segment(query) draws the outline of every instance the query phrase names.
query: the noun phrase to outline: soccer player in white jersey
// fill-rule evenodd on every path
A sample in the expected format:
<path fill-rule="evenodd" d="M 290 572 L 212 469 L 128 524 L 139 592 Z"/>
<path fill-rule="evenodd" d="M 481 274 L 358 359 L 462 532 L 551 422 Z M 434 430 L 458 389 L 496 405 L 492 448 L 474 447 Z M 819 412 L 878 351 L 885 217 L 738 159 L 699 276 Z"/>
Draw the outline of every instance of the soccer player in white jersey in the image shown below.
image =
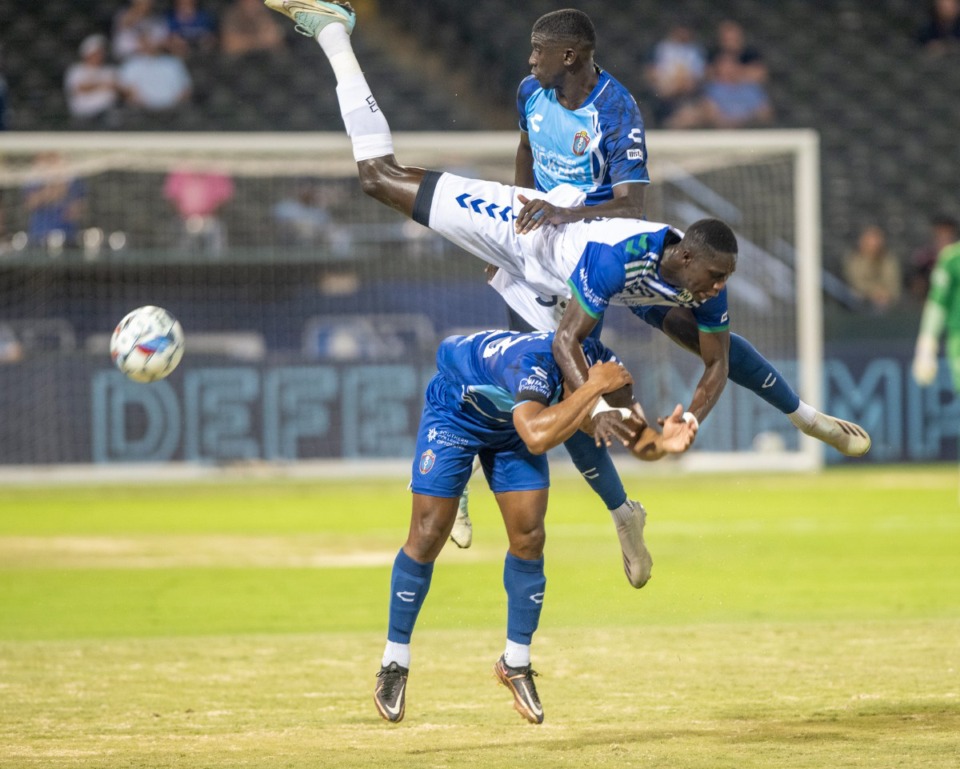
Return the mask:
<path fill-rule="evenodd" d="M 531 36 L 530 75 L 519 84 L 518 95 L 520 138 L 516 159 L 515 184 L 547 192 L 562 184 L 571 184 L 586 193 L 582 204 L 551 202 L 540 196 L 528 200 L 517 216 L 517 226 L 525 233 L 542 226 L 557 225 L 596 216 L 642 218 L 645 189 L 649 180 L 644 125 L 640 112 L 630 92 L 594 62 L 596 35 L 590 18 L 580 10 L 566 9 L 545 14 L 534 23 Z M 824 442 L 848 456 L 861 456 L 869 450 L 870 438 L 861 427 L 820 412 L 801 400 L 786 378 L 744 338 L 731 333 L 728 377 L 784 413 L 799 430 Z M 625 497 L 624 489 L 606 452 L 575 438 L 566 446 L 577 467 L 612 512 Z M 527 286 L 502 271 L 490 282 L 508 301 L 511 329 L 541 328 L 551 314 L 542 305 L 555 305 L 559 297 L 532 296 Z M 687 308 L 651 305 L 634 313 L 686 349 L 702 356 L 699 330 L 691 312 Z M 465 497 L 451 538 L 459 545 L 469 544 L 472 533 Z M 527 307 L 526 313 L 515 310 L 518 304 Z"/>
<path fill-rule="evenodd" d="M 432 581 L 435 561 L 445 543 L 455 520 L 459 497 L 468 480 L 474 458 L 478 456 L 502 514 L 509 541 L 502 577 L 507 599 L 507 638 L 504 652 L 494 666 L 495 677 L 512 692 L 515 709 L 531 723 L 542 723 L 544 716 L 531 665 L 531 642 L 539 624 L 546 588 L 543 553 L 549 474 L 545 452 L 575 433 L 604 394 L 625 413 L 640 435 L 630 451 L 645 460 L 685 451 L 693 441 L 697 426 L 683 422 L 680 404 L 659 433 L 647 424 L 639 405 L 633 401 L 629 374 L 597 339 L 587 340 L 581 350 L 590 367 L 584 385 L 561 400 L 562 376 L 551 352 L 552 332 L 526 333 L 486 330 L 469 336 L 448 337 L 437 351 L 437 372 L 427 386 L 412 470 L 412 511 L 408 538 L 396 556 L 391 574 L 388 634 L 373 698 L 379 714 L 387 721 L 398 722 L 404 718 L 412 634 Z"/>

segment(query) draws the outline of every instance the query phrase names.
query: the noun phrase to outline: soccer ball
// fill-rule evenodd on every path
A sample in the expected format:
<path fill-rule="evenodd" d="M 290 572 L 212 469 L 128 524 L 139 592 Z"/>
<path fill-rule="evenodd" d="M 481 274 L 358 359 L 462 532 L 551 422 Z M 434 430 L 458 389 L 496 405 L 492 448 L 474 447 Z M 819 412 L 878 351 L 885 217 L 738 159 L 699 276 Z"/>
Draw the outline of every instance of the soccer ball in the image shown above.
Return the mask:
<path fill-rule="evenodd" d="M 153 382 L 164 378 L 174 370 L 182 358 L 184 347 L 184 335 L 180 323 L 165 309 L 154 306 L 144 306 L 131 311 L 122 319 L 113 332 L 110 343 L 111 357 L 118 369 L 132 380 L 139 382 Z"/>

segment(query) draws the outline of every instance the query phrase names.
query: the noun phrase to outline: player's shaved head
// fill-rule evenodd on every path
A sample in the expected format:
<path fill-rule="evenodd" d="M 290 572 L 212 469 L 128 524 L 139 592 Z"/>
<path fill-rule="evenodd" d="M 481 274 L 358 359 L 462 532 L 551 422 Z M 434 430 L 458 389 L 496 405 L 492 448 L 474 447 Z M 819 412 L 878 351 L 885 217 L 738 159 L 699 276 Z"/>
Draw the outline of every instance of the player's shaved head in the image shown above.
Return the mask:
<path fill-rule="evenodd" d="M 735 235 L 729 225 L 718 219 L 702 219 L 695 222 L 685 230 L 683 241 L 691 250 L 704 255 L 721 254 L 731 254 L 735 258 L 738 253 L 738 244 Z"/>
<path fill-rule="evenodd" d="M 540 17 L 534 24 L 532 30 L 532 35 L 548 40 L 571 42 L 585 49 L 594 50 L 596 45 L 596 34 L 592 22 L 587 14 L 576 9 L 563 9 L 548 13 Z"/>

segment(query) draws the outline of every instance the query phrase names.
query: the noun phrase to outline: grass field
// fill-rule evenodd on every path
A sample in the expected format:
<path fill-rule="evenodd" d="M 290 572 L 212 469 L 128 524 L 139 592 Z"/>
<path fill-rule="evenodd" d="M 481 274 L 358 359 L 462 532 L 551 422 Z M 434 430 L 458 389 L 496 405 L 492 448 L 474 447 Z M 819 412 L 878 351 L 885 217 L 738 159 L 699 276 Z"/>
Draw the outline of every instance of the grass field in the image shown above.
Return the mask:
<path fill-rule="evenodd" d="M 960 765 L 960 513 L 956 467 L 838 469 L 816 476 L 630 477 L 627 487 L 649 507 L 647 539 L 655 560 L 653 580 L 637 592 L 623 578 L 612 524 L 582 480 L 558 478 L 552 491 L 546 555 L 548 590 L 533 656 L 547 721 L 537 728 L 521 720 L 490 671 L 503 646 L 505 609 L 501 578 L 505 538 L 492 498 L 477 482 L 473 496 L 475 547 L 442 552 L 414 639 L 406 721 L 396 726 L 380 721 L 370 700 L 384 638 L 390 563 L 406 533 L 410 501 L 402 481 L 239 481 L 229 484 L 0 490 L 0 768 L 18 767 L 211 767 L 418 767 L 667 767 L 674 769 L 954 767 Z"/>

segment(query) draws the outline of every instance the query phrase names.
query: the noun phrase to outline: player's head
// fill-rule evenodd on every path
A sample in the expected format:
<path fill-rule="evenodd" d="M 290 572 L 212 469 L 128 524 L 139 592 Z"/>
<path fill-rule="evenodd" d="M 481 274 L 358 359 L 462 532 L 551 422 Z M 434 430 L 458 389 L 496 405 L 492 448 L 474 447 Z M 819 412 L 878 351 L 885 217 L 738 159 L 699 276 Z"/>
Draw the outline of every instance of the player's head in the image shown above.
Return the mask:
<path fill-rule="evenodd" d="M 556 87 L 566 72 L 577 67 L 593 67 L 593 54 L 596 44 L 596 32 L 588 15 L 576 9 L 564 9 L 545 14 L 534 23 L 531 35 L 532 52 L 529 61 L 532 73 L 543 88 Z"/>
<path fill-rule="evenodd" d="M 670 267 L 674 280 L 667 279 L 686 289 L 700 302 L 719 294 L 736 268 L 738 246 L 735 234 L 727 224 L 717 219 L 702 219 L 693 223 L 686 231 L 681 241 L 673 248 Z"/>

